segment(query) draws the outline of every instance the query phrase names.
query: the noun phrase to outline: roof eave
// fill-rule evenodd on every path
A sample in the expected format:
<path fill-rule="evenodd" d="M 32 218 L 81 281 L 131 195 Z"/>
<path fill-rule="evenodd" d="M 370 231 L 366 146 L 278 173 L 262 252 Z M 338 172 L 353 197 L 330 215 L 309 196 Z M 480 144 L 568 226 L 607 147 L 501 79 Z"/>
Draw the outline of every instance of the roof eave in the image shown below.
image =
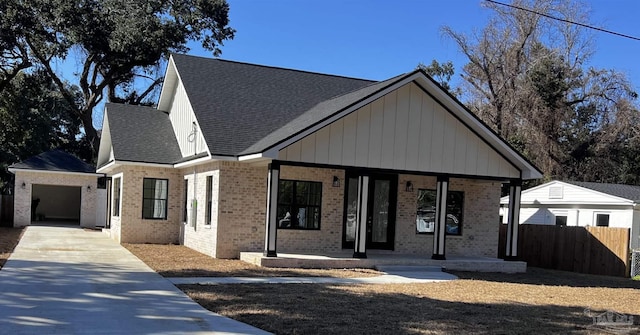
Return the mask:
<path fill-rule="evenodd" d="M 490 140 L 493 144 L 498 146 L 504 158 L 512 164 L 521 172 L 520 178 L 524 180 L 537 179 L 544 177 L 542 172 L 501 138 L 459 101 L 445 90 L 424 72 L 420 70 L 416 70 L 399 78 L 369 95 L 334 113 L 330 116 L 311 125 L 302 130 L 297 133 L 266 148 L 261 151 L 243 152 L 242 156 L 260 155 L 272 159 L 276 159 L 280 150 L 344 116 L 398 88 L 411 82 L 416 81 L 420 85 L 429 87 L 431 94 L 434 94 L 436 99 L 446 104 L 449 109 L 458 111 L 457 116 L 464 117 L 464 121 L 468 126 L 473 127 L 478 134 L 483 134 L 486 140 Z"/>
<path fill-rule="evenodd" d="M 40 173 L 46 173 L 59 174 L 72 175 L 95 176 L 99 177 L 104 175 L 103 173 L 93 172 L 68 171 L 52 170 L 34 169 L 18 168 L 12 167 L 14 168 L 9 168 L 8 171 L 14 174 L 17 172 Z"/>
<path fill-rule="evenodd" d="M 173 55 L 170 55 L 162 86 L 157 108 L 158 110 L 167 111 L 170 109 L 171 100 L 173 91 L 175 90 L 176 84 L 179 78 L 173 57 Z"/>

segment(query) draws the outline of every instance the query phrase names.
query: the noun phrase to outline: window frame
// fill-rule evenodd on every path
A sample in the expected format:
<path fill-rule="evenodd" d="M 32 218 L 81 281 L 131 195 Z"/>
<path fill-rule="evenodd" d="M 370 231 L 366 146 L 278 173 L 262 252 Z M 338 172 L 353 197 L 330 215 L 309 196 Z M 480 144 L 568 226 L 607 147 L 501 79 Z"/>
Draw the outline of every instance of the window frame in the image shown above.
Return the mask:
<path fill-rule="evenodd" d="M 143 190 L 142 191 L 142 205 L 141 212 L 143 220 L 167 220 L 168 212 L 169 183 L 169 179 L 162 178 L 144 177 L 142 185 Z M 166 183 L 164 198 L 145 198 L 145 180 L 159 181 L 165 181 Z M 164 201 L 163 216 L 161 217 L 145 217 L 145 200 L 153 200 L 154 202 L 159 200 Z M 155 182 L 154 184 L 154 194 L 155 192 Z M 153 209 L 155 212 L 155 207 Z"/>
<path fill-rule="evenodd" d="M 599 227 L 610 227 L 610 225 L 611 213 L 605 212 L 594 212 L 594 226 Z M 607 218 L 606 225 L 600 225 L 598 224 L 598 220 L 599 216 L 606 216 Z"/>
<path fill-rule="evenodd" d="M 434 235 L 435 231 L 435 211 L 437 195 L 437 190 L 433 189 L 429 189 L 419 188 L 417 193 L 416 204 L 416 229 L 415 227 L 416 234 L 423 235 Z M 464 214 L 465 191 L 449 190 L 447 192 L 447 201 L 446 208 L 447 206 L 446 220 L 454 220 L 454 218 L 458 220 L 457 225 L 458 229 L 458 233 L 449 233 L 445 228 L 445 235 L 450 236 L 463 236 Z M 434 227 L 433 231 L 428 231 L 422 232 L 418 230 L 419 211 L 418 204 L 420 197 L 420 192 L 434 192 L 435 196 L 433 198 Z M 450 207 L 454 205 L 450 203 L 453 196 L 460 196 L 461 201 L 460 202 L 459 214 L 457 217 L 452 213 Z M 453 218 L 449 217 L 453 215 Z M 446 221 L 445 224 L 446 227 Z"/>
<path fill-rule="evenodd" d="M 185 177 L 183 180 L 184 180 L 183 185 L 184 189 L 183 190 L 183 198 L 184 196 L 183 203 L 183 207 L 184 205 L 183 212 L 183 223 L 187 224 L 188 220 L 188 208 L 189 198 L 188 194 L 189 188 L 189 179 Z"/>
<path fill-rule="evenodd" d="M 562 214 L 554 214 L 554 225 L 557 226 L 568 226 L 568 214 L 560 213 Z M 558 218 L 564 218 L 564 224 L 559 224 L 558 222 Z"/>
<path fill-rule="evenodd" d="M 120 217 L 122 208 L 121 204 L 122 200 L 122 184 L 123 176 L 124 175 L 120 174 L 112 177 L 113 182 L 112 185 L 112 204 L 111 213 L 112 217 Z"/>
<path fill-rule="evenodd" d="M 299 213 L 299 209 L 303 208 L 307 209 L 312 208 L 317 208 L 317 227 L 302 227 L 298 225 L 294 225 L 292 220 L 288 227 L 283 225 L 284 219 L 277 215 L 277 229 L 290 230 L 310 230 L 312 231 L 321 230 L 322 212 L 322 203 L 323 183 L 318 181 L 283 179 L 279 179 L 278 184 L 278 192 L 276 201 L 277 203 L 277 212 L 280 212 L 281 207 L 289 207 L 287 213 Z M 309 187 L 314 184 L 319 192 L 317 195 L 319 199 L 319 205 L 297 203 L 297 191 L 299 183 L 310 183 Z M 281 193 L 283 189 L 281 183 L 292 182 L 292 188 L 291 203 L 289 204 L 281 202 Z"/>
<path fill-rule="evenodd" d="M 213 176 L 208 174 L 205 178 L 206 191 L 205 206 L 206 206 L 205 211 L 205 218 L 204 225 L 209 227 L 212 223 L 212 218 L 213 214 L 212 210 L 213 188 Z"/>

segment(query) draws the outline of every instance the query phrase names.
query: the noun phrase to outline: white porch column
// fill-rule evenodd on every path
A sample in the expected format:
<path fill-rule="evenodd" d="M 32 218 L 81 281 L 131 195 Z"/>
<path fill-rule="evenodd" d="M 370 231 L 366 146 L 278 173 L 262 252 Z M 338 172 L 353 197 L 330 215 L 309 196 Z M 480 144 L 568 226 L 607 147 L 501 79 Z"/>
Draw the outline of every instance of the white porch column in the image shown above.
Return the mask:
<path fill-rule="evenodd" d="M 432 259 L 441 260 L 445 260 L 445 244 L 447 199 L 449 179 L 448 177 L 438 177 L 437 181 L 436 192 L 435 224 Z"/>
<path fill-rule="evenodd" d="M 507 228 L 506 245 L 505 260 L 517 260 L 518 254 L 518 242 L 519 220 L 520 209 L 521 189 L 521 180 L 519 180 L 510 182 L 509 193 L 509 200 L 508 215 Z"/>
<path fill-rule="evenodd" d="M 265 245 L 264 256 L 269 257 L 277 257 L 276 247 L 277 237 L 277 202 L 279 182 L 280 166 L 277 162 L 271 162 L 268 167 L 268 173 L 266 205 L 266 215 L 265 238 Z"/>
<path fill-rule="evenodd" d="M 358 179 L 357 210 L 355 239 L 354 244 L 354 251 L 353 258 L 366 258 L 366 244 L 368 212 L 369 176 L 359 176 Z"/>

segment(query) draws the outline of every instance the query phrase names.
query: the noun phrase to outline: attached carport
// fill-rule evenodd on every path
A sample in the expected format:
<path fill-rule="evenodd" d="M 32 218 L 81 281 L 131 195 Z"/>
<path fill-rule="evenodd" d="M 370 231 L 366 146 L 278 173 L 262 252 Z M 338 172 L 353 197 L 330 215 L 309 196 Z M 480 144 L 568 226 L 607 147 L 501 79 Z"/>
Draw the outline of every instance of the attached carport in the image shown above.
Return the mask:
<path fill-rule="evenodd" d="M 72 155 L 60 150 L 51 150 L 10 166 L 9 171 L 15 174 L 14 211 L 14 227 L 25 226 L 35 223 L 55 224 L 59 223 L 70 224 L 78 224 L 83 227 L 94 227 L 105 224 L 100 220 L 98 206 L 97 200 L 101 197 L 97 194 L 106 190 L 98 189 L 98 178 L 104 175 L 95 173 L 95 168 Z"/>

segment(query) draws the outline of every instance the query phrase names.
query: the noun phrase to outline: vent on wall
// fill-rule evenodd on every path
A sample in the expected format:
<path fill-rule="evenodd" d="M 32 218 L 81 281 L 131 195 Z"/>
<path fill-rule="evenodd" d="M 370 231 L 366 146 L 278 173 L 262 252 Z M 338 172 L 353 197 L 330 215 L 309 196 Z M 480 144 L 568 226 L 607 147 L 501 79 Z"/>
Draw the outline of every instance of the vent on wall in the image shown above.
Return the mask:
<path fill-rule="evenodd" d="M 561 186 L 552 186 L 550 187 L 549 188 L 549 199 L 562 199 L 563 197 L 563 187 Z"/>

